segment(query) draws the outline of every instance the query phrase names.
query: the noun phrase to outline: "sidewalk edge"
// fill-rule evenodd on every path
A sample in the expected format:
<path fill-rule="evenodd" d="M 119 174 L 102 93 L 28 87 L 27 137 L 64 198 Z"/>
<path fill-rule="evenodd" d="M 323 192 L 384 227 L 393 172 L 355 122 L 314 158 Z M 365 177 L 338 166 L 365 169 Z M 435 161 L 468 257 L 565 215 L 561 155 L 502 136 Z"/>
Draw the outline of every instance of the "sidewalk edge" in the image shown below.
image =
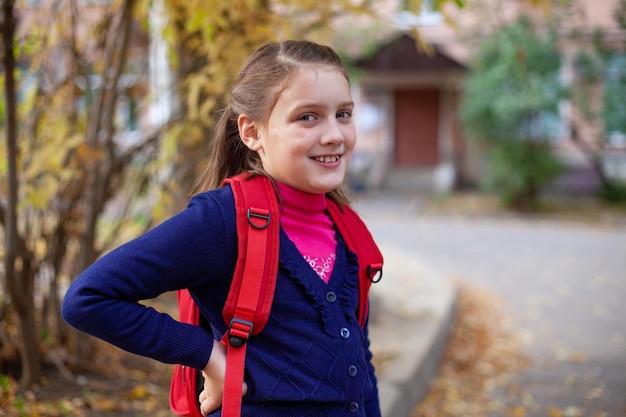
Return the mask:
<path fill-rule="evenodd" d="M 436 376 L 453 325 L 457 302 L 457 289 L 451 285 L 450 295 L 441 312 L 426 323 L 420 325 L 419 331 L 408 338 L 406 348 L 396 360 L 392 369 L 380 380 L 378 386 L 382 417 L 410 417 L 414 409 L 425 396 L 432 381 Z"/>

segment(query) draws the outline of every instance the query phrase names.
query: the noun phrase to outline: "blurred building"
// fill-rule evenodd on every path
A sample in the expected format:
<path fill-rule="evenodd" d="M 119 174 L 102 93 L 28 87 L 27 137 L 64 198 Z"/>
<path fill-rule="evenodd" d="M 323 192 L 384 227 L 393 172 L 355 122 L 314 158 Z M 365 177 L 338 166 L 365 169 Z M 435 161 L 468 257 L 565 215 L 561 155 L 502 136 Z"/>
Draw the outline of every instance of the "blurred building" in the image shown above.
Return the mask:
<path fill-rule="evenodd" d="M 530 2 L 509 0 L 487 0 L 471 2 L 462 10 L 451 7 L 445 10 L 446 16 L 431 9 L 432 1 L 424 0 L 421 13 L 417 15 L 403 10 L 402 2 L 387 1 L 384 9 L 393 30 L 376 31 L 378 39 L 372 51 L 357 60 L 356 64 L 361 73 L 356 90 L 359 104 L 357 115 L 358 144 L 353 175 L 369 187 L 444 192 L 478 183 L 483 170 L 484 152 L 472 141 L 468 141 L 458 120 L 458 107 L 465 75 L 473 52 L 480 41 L 501 26 L 514 21 L 524 13 L 541 23 L 552 17 L 561 17 L 559 46 L 563 55 L 562 81 L 576 85 L 578 73 L 576 54 L 597 39 L 608 49 L 615 51 L 615 56 L 604 70 L 606 74 L 626 73 L 626 32 L 618 26 L 615 17 L 621 0 L 571 0 L 567 9 L 544 10 L 531 7 Z M 571 102 L 563 102 L 559 121 L 551 127 L 553 149 L 568 166 L 567 172 L 555 184 L 555 190 L 571 193 L 589 193 L 595 190 L 599 182 L 586 157 L 572 141 L 573 131 L 593 149 L 598 149 L 608 175 L 626 180 L 626 131 L 607 131 L 601 119 L 585 120 Z M 589 101 L 596 102 L 601 96 L 603 76 Z M 419 50 L 419 44 L 424 41 L 433 47 L 430 51 Z M 447 24 L 446 19 L 454 21 L 454 26 Z"/>

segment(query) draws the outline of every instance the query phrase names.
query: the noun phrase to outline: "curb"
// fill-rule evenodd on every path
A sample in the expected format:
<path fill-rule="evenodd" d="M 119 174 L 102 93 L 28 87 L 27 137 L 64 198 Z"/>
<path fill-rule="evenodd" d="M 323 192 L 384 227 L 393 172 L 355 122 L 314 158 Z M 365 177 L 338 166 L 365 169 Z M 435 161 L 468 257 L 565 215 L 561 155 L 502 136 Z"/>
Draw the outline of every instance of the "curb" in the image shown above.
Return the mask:
<path fill-rule="evenodd" d="M 380 404 L 382 417 L 411 417 L 415 408 L 425 397 L 432 381 L 436 378 L 439 366 L 446 347 L 455 316 L 458 293 L 450 278 L 411 249 L 410 241 L 402 231 L 410 228 L 411 216 L 405 215 L 414 211 L 415 201 L 408 198 L 380 198 L 364 196 L 356 205 L 383 254 L 384 260 L 384 275 L 381 282 L 372 286 L 370 293 L 370 312 L 369 335 L 376 368 Z"/>
<path fill-rule="evenodd" d="M 421 402 L 428 392 L 430 384 L 437 375 L 439 365 L 445 349 L 452 326 L 456 309 L 456 290 L 452 290 L 446 306 L 439 317 L 418 320 L 412 323 L 413 331 L 401 335 L 406 341 L 405 349 L 395 358 L 392 365 L 381 377 L 378 384 L 382 417 L 410 417 L 417 405 Z"/>

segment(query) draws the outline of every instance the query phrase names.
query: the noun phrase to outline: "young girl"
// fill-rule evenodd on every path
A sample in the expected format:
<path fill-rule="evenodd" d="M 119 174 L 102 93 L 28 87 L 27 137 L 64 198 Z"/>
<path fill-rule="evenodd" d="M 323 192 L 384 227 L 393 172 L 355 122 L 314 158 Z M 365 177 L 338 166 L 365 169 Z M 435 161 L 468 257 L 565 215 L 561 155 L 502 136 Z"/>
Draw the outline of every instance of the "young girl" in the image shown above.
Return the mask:
<path fill-rule="evenodd" d="M 377 387 L 369 349 L 367 326 L 361 328 L 356 319 L 358 263 L 355 254 L 348 250 L 325 210 L 327 194 L 342 205 L 348 201 L 340 190 L 356 140 L 352 117 L 353 107 L 348 77 L 340 58 L 331 48 L 306 41 L 288 41 L 261 46 L 246 61 L 232 89 L 229 102 L 217 126 L 209 163 L 196 187 L 187 209 L 140 237 L 103 256 L 76 279 L 65 296 L 62 313 L 69 324 L 128 351 L 168 363 L 177 363 L 203 370 L 205 385 L 199 398 L 202 415 L 220 416 L 226 353 L 219 341 L 227 327 L 221 315 L 237 261 L 237 239 L 233 195 L 229 186 L 220 187 L 225 178 L 249 171 L 268 176 L 275 183 L 281 199 L 281 227 L 278 277 L 270 319 L 261 333 L 249 339 L 246 359 L 242 416 L 302 417 L 307 416 L 380 416 Z M 168 291 L 188 288 L 204 316 L 211 324 L 209 329 L 183 324 L 138 302 Z"/>

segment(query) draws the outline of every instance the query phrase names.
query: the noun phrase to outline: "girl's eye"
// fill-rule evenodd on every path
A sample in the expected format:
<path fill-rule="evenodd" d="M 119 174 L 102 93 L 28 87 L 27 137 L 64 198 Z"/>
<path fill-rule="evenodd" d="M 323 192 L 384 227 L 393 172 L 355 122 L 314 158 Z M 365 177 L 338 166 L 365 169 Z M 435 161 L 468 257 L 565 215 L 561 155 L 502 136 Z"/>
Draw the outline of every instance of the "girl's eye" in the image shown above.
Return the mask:
<path fill-rule="evenodd" d="M 352 114 L 350 111 L 341 111 L 337 113 L 337 118 L 350 118 Z"/>
<path fill-rule="evenodd" d="M 312 121 L 314 120 L 314 116 L 311 114 L 305 114 L 301 116 L 300 116 L 299 120 L 306 121 Z"/>

